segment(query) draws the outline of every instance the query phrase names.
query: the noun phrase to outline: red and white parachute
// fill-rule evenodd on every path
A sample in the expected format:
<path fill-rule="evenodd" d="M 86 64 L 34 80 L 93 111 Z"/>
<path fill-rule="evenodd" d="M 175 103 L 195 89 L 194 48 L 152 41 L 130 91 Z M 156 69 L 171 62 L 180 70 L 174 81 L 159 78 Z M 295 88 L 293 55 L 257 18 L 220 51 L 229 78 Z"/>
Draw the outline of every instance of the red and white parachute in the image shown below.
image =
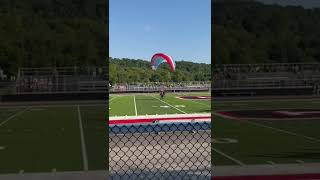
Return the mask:
<path fill-rule="evenodd" d="M 153 70 L 156 70 L 160 64 L 164 63 L 164 62 L 168 63 L 172 71 L 175 71 L 175 66 L 176 68 L 175 61 L 172 59 L 173 58 L 163 53 L 156 53 L 156 54 L 152 56 L 151 61 L 151 65 Z"/>

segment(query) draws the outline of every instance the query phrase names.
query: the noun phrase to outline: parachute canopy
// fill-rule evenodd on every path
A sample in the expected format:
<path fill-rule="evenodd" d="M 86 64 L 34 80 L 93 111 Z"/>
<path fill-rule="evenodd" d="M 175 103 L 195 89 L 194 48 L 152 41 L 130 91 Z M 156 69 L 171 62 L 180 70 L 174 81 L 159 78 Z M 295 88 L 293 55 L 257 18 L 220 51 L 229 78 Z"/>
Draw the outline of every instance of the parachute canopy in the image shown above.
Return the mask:
<path fill-rule="evenodd" d="M 153 56 L 151 59 L 151 65 L 153 70 L 156 70 L 160 64 L 164 63 L 164 62 L 168 63 L 172 71 L 176 70 L 175 69 L 175 61 L 169 56 L 163 53 L 158 53 L 154 55 Z"/>

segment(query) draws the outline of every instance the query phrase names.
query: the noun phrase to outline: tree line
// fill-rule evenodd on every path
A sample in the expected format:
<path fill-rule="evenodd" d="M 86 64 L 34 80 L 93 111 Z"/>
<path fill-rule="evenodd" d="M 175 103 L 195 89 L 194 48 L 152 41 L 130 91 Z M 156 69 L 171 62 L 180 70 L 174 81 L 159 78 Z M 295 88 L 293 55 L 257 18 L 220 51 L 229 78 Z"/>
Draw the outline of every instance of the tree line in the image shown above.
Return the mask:
<path fill-rule="evenodd" d="M 107 2 L 104 0 L 29 0 L 25 1 L 17 0 L 0 0 L 0 68 L 4 70 L 6 74 L 16 74 L 18 67 L 37 67 L 60 66 L 68 66 L 101 65 L 106 63 L 106 57 L 108 37 L 107 32 Z"/>
<path fill-rule="evenodd" d="M 30 0 L 26 1 L 16 0 L 0 0 L 0 68 L 4 70 L 6 74 L 16 74 L 18 67 L 74 66 L 99 65 L 106 65 L 108 33 L 107 1 L 103 0 Z M 212 26 L 213 34 L 212 39 L 214 60 L 213 64 L 240 63 L 263 63 L 286 62 L 320 62 L 320 8 L 308 9 L 292 6 L 266 5 L 256 1 L 223 0 L 212 2 Z M 169 80 L 176 81 L 183 79 L 203 79 L 207 76 L 201 74 L 189 76 L 190 71 L 185 70 L 179 70 L 174 74 L 160 76 L 155 74 L 150 77 L 142 76 L 142 72 L 137 74 L 147 80 L 160 80 L 164 77 Z M 157 73 L 162 72 L 161 68 Z"/>
<path fill-rule="evenodd" d="M 189 62 L 187 61 L 176 61 L 176 70 L 172 73 L 168 64 L 164 63 L 159 66 L 157 70 L 152 70 L 151 66 L 149 61 L 137 59 L 132 59 L 124 58 L 122 59 L 109 57 L 109 81 L 113 83 L 119 83 L 142 82 L 170 82 L 193 81 L 210 81 L 211 77 L 211 65 L 209 64 Z"/>
<path fill-rule="evenodd" d="M 290 6 L 268 5 L 258 2 L 250 0 L 245 1 L 233 0 L 217 0 L 212 3 L 213 53 L 215 57 L 214 62 L 218 64 L 235 63 L 275 63 L 298 62 L 320 62 L 320 8 L 308 9 L 298 6 Z"/>

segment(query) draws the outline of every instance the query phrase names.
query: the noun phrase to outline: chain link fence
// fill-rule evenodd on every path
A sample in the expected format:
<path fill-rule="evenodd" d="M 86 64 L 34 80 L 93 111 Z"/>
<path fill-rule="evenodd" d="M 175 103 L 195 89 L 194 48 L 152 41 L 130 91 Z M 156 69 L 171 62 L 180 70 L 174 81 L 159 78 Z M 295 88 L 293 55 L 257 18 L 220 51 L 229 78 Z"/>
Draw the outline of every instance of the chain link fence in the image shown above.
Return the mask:
<path fill-rule="evenodd" d="M 189 123 L 155 123 L 147 125 L 115 125 L 109 126 L 109 168 L 110 178 L 113 180 L 128 179 L 132 180 L 141 179 L 170 179 L 174 180 L 201 179 L 211 179 L 211 126 L 210 122 L 191 122 Z"/>

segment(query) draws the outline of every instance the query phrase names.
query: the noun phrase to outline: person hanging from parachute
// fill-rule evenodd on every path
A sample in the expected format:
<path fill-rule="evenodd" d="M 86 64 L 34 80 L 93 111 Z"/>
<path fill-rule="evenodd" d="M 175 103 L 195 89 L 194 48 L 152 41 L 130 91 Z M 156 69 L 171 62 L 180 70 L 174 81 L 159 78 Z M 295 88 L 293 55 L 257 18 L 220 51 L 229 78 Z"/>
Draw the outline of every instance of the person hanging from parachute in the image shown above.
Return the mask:
<path fill-rule="evenodd" d="M 165 87 L 163 85 L 160 89 L 160 98 L 163 99 L 165 95 Z"/>
<path fill-rule="evenodd" d="M 160 90 L 160 98 L 163 99 L 165 94 L 164 90 Z"/>
<path fill-rule="evenodd" d="M 163 53 L 156 53 L 156 54 L 152 56 L 151 61 L 151 66 L 153 70 L 157 70 L 157 68 L 158 68 L 160 64 L 165 63 L 165 62 L 169 64 L 171 71 L 174 72 L 176 67 L 175 60 L 174 62 L 173 58 Z M 160 89 L 160 98 L 163 99 L 165 95 L 165 88 L 163 85 Z"/>

